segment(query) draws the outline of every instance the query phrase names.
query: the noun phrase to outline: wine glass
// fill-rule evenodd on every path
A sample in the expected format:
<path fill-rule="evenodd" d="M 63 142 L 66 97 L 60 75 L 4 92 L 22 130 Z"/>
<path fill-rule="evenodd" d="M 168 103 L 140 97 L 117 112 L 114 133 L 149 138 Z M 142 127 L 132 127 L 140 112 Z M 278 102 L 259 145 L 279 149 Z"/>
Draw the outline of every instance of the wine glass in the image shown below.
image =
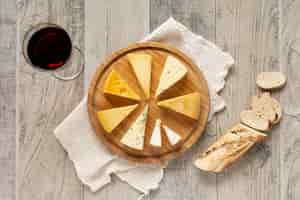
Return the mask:
<path fill-rule="evenodd" d="M 32 28 L 25 34 L 22 46 L 22 51 L 25 58 L 27 62 L 33 67 L 42 71 L 49 72 L 56 78 L 60 80 L 66 81 L 75 79 L 83 72 L 84 68 L 84 57 L 82 51 L 78 47 L 73 45 L 70 37 L 68 33 L 60 26 L 56 24 L 48 23 L 40 23 Z M 65 72 L 67 68 L 71 69 L 71 65 L 74 72 L 66 76 L 60 72 Z M 76 62 L 76 67 L 74 67 L 74 62 Z"/>

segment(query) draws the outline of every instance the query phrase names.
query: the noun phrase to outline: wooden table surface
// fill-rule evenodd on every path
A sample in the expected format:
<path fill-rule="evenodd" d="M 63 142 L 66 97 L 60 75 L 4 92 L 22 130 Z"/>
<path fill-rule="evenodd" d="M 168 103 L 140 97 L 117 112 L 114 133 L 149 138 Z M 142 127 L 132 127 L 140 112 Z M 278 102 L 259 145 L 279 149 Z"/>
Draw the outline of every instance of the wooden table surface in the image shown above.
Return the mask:
<path fill-rule="evenodd" d="M 88 65 L 84 74 L 75 81 L 62 82 L 53 78 L 48 74 L 36 71 L 26 63 L 21 53 L 21 43 L 24 33 L 33 24 L 47 21 L 59 24 L 68 30 L 75 44 L 86 51 L 86 59 L 90 62 L 99 62 L 113 51 L 139 39 L 163 22 L 171 15 L 195 32 L 214 42 L 233 55 L 236 63 L 227 80 L 226 86 L 221 94 L 226 99 L 227 108 L 210 122 L 204 136 L 187 154 L 169 163 L 159 190 L 153 192 L 144 199 L 203 200 L 300 200 L 300 11 L 300 0 L 146 0 L 93 0 L 96 6 L 81 0 L 16 0 L 0 0 L 0 200 L 17 200 L 101 200 L 136 199 L 140 194 L 114 177 L 113 183 L 94 194 L 78 180 L 72 164 L 66 153 L 53 135 L 53 130 L 79 102 L 83 96 L 94 68 Z M 226 129 L 238 120 L 240 111 L 249 104 L 249 97 L 259 92 L 255 85 L 255 78 L 259 71 L 282 70 L 288 77 L 288 83 L 284 89 L 273 94 L 283 105 L 285 113 L 281 124 L 274 129 L 265 143 L 256 147 L 238 162 L 221 174 L 216 175 L 202 172 L 193 167 L 192 158 L 223 134 Z M 97 48 L 85 49 L 92 40 L 84 40 L 88 37 L 94 37 L 97 41 Z M 89 60 L 89 54 L 98 55 L 93 61 Z M 94 16 L 94 22 L 84 20 Z M 102 26 L 94 32 L 93 26 Z"/>

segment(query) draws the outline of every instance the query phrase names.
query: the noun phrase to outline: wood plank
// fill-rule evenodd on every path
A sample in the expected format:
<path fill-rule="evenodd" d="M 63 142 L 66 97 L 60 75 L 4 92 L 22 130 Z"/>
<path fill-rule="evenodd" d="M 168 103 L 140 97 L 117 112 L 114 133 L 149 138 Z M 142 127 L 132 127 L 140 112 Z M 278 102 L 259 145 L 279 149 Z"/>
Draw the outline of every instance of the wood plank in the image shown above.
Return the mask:
<path fill-rule="evenodd" d="M 18 199 L 22 200 L 33 199 L 50 199 L 48 200 L 69 199 L 78 200 L 83 199 L 83 188 L 76 176 L 73 166 L 66 153 L 58 142 L 54 137 L 53 130 L 67 115 L 76 105 L 82 97 L 83 93 L 83 78 L 82 76 L 75 80 L 67 82 L 63 82 L 53 78 L 50 74 L 36 70 L 27 64 L 20 51 L 21 46 L 18 47 L 17 86 L 17 112 L 18 160 L 17 177 L 18 181 L 17 186 Z M 56 23 L 65 28 L 70 34 L 74 44 L 83 47 L 83 10 L 84 5 L 82 0 L 55 0 L 51 1 L 35 0 L 30 1 L 20 0 L 18 3 L 18 44 L 20 45 L 25 33 L 31 26 L 41 22 L 49 22 Z"/>
<path fill-rule="evenodd" d="M 0 186 L 0 200 L 11 200 L 15 199 L 15 139 L 16 123 L 15 125 L 16 115 L 15 103 L 16 97 L 16 83 L 15 68 L 16 58 L 15 54 L 16 48 L 16 40 L 15 42 L 16 34 L 16 6 L 14 1 L 4 0 L 0 2 L 0 67 L 0 131 Z"/>
<path fill-rule="evenodd" d="M 170 162 L 165 172 L 164 180 L 162 181 L 160 189 L 148 197 L 148 199 L 172 199 L 176 200 L 187 199 L 202 199 L 213 200 L 217 199 L 216 186 L 216 175 L 205 173 L 200 171 L 193 166 L 193 160 L 197 155 L 198 152 L 202 152 L 210 144 L 215 140 L 215 136 L 216 128 L 213 120 L 208 126 L 205 133 L 199 141 L 199 142 L 194 145 L 191 150 L 186 153 L 178 159 Z M 193 0 L 186 1 L 174 0 L 154 0 L 150 2 L 150 26 L 152 30 L 162 23 L 171 16 L 184 24 L 193 31 L 212 41 L 215 41 L 215 2 L 207 0 L 203 1 Z"/>
<path fill-rule="evenodd" d="M 85 62 L 84 83 L 84 87 L 85 93 L 87 93 L 91 79 L 97 67 L 103 60 L 108 53 L 107 52 L 107 7 L 105 4 L 105 0 L 90 0 L 85 3 Z"/>
<path fill-rule="evenodd" d="M 228 1 L 217 0 L 216 11 L 216 36 L 217 44 L 228 51 L 234 56 L 236 63 L 227 81 L 227 86 L 222 94 L 226 97 L 227 109 L 217 118 L 218 137 L 224 134 L 226 129 L 231 126 L 239 120 L 239 113 L 249 105 L 250 101 L 250 97 L 258 92 L 255 82 L 257 73 L 264 70 L 279 70 L 278 49 L 279 40 L 278 35 L 279 20 L 278 11 L 279 6 L 277 0 L 262 1 L 256 0 L 238 1 L 240 0 Z M 238 162 L 217 177 L 218 187 L 218 199 L 241 199 L 245 200 L 250 199 L 254 200 L 263 199 L 279 199 L 280 195 L 279 144 L 279 131 L 275 129 L 269 135 L 268 141 L 264 145 L 256 147 Z"/>
<path fill-rule="evenodd" d="M 129 0 L 125 1 L 119 0 L 113 0 L 109 1 L 101 0 L 91 0 L 86 1 L 85 16 L 85 49 L 86 47 L 85 56 L 86 60 L 85 79 L 85 89 L 88 89 L 88 84 L 94 71 L 96 66 L 103 62 L 105 57 L 109 55 L 114 51 L 122 47 L 126 47 L 129 43 L 138 41 L 149 32 L 149 0 L 141 1 Z M 136 191 L 132 190 L 127 184 L 119 181 L 113 175 L 113 180 L 111 184 L 105 187 L 96 193 L 92 193 L 86 188 L 84 192 L 84 199 L 89 200 L 108 199 L 137 199 L 138 195 Z"/>
<path fill-rule="evenodd" d="M 300 62 L 300 24 L 299 26 L 300 15 L 299 11 L 300 7 L 300 1 L 286 1 L 280 0 L 281 6 L 280 46 L 280 70 L 286 74 L 288 78 L 288 82 L 287 84 L 280 94 L 280 99 L 284 109 L 284 113 L 283 120 L 280 127 L 278 127 L 280 134 L 280 165 L 281 199 L 286 199 L 293 200 L 300 199 L 300 137 L 299 133 L 300 125 L 300 103 L 299 99 L 300 95 L 299 93 L 300 85 L 300 70 L 299 66 Z"/>

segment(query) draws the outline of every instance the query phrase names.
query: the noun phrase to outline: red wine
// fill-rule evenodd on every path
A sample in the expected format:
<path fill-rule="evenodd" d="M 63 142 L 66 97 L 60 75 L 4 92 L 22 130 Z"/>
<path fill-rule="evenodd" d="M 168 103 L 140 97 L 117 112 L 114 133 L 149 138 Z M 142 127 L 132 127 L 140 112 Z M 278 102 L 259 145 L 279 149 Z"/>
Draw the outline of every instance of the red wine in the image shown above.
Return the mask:
<path fill-rule="evenodd" d="M 27 54 L 30 60 L 33 65 L 44 69 L 51 70 L 57 69 L 65 64 L 70 56 L 72 48 L 71 40 L 67 32 L 61 28 L 55 27 L 46 27 L 35 32 L 29 40 L 27 47 Z"/>

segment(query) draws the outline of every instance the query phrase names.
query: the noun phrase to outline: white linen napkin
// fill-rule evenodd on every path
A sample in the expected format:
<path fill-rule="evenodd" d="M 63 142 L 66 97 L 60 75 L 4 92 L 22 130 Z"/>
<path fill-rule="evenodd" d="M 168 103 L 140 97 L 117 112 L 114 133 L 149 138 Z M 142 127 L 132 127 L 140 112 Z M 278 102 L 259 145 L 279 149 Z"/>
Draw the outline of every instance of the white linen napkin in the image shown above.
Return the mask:
<path fill-rule="evenodd" d="M 87 112 L 86 97 L 82 101 L 60 125 L 54 131 L 56 137 L 68 153 L 70 158 L 73 162 L 79 179 L 93 191 L 96 191 L 111 181 L 110 176 L 113 173 L 122 180 L 126 182 L 134 188 L 145 194 L 159 187 L 159 184 L 163 177 L 163 170 L 164 166 L 158 165 L 135 164 L 118 157 L 109 152 L 103 144 L 99 140 L 94 133 L 89 121 Z M 191 32 L 184 26 L 173 19 L 174 18 L 170 18 L 145 38 L 141 41 L 155 41 L 168 44 L 179 49 L 190 57 L 199 67 L 205 76 L 208 82 L 211 101 L 211 110 L 209 120 L 218 111 L 224 108 L 225 104 L 224 100 L 217 93 L 224 87 L 225 81 L 224 79 L 228 72 L 228 69 L 233 65 L 234 61 L 230 55 L 224 52 L 218 47 L 202 37 Z"/>

